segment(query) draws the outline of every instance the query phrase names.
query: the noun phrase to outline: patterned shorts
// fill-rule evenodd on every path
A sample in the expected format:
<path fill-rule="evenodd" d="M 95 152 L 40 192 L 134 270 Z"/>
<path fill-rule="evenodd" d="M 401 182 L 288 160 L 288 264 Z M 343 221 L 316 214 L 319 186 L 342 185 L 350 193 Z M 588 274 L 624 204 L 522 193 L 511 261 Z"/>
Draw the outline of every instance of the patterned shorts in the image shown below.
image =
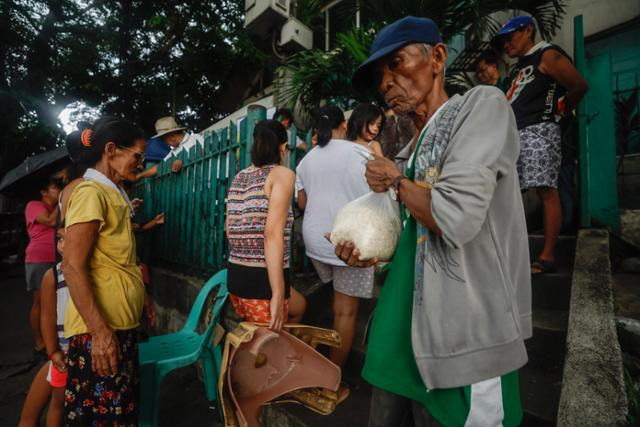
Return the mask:
<path fill-rule="evenodd" d="M 561 163 L 561 130 L 558 124 L 551 122 L 544 122 L 532 125 L 519 130 L 520 142 L 520 155 L 517 162 L 517 168 L 520 181 L 520 186 L 522 190 L 540 187 L 548 187 L 557 188 L 559 171 Z"/>
<path fill-rule="evenodd" d="M 111 426 L 138 426 L 138 397 L 139 373 L 137 332 L 133 330 L 115 331 L 122 355 L 118 363 L 118 371 L 115 375 L 103 377 L 99 376 L 92 371 L 91 360 L 92 339 L 90 334 L 82 334 L 71 337 L 69 343 L 67 377 L 65 393 L 64 418 L 63 425 L 68 426 L 90 426 L 94 427 Z"/>
<path fill-rule="evenodd" d="M 331 265 L 311 258 L 311 260 L 322 282 L 327 283 L 333 280 L 333 286 L 334 290 L 343 294 L 355 297 L 366 298 L 368 299 L 373 297 L 374 271 L 374 267 L 364 268 Z"/>
<path fill-rule="evenodd" d="M 229 294 L 231 302 L 237 314 L 245 320 L 258 323 L 269 323 L 271 319 L 270 310 L 270 300 L 262 299 L 250 299 L 242 298 L 232 294 Z M 289 299 L 285 299 L 283 307 L 284 317 L 286 320 L 288 317 L 288 311 Z"/>

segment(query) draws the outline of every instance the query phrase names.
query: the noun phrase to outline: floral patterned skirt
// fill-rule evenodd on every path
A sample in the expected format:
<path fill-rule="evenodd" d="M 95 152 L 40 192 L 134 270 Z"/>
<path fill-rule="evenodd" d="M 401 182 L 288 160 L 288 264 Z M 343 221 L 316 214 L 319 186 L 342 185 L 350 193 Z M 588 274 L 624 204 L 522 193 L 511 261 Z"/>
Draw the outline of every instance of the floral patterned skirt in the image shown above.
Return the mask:
<path fill-rule="evenodd" d="M 64 417 L 64 425 L 73 426 L 91 426 L 95 427 L 110 426 L 136 426 L 138 422 L 138 392 L 139 378 L 138 345 L 137 333 L 135 329 L 116 332 L 122 355 L 118 363 L 118 371 L 115 375 L 103 377 L 98 375 L 92 371 L 91 362 L 92 339 L 90 334 L 81 334 L 70 338 L 68 356 L 68 373 L 65 394 Z"/>

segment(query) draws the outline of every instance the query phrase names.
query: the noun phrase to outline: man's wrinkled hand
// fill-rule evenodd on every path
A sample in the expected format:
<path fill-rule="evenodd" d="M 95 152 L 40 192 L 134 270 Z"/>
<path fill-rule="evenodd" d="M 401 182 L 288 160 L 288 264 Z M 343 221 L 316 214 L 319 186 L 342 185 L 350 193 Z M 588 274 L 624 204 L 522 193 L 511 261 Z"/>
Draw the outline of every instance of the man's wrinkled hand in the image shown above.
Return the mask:
<path fill-rule="evenodd" d="M 339 241 L 335 248 L 335 254 L 344 262 L 351 267 L 364 268 L 370 267 L 376 264 L 377 260 L 378 259 L 374 258 L 367 260 L 359 260 L 360 253 L 353 243 L 349 241 Z M 325 234 L 325 238 L 330 241 L 330 233 Z"/>
<path fill-rule="evenodd" d="M 377 192 L 383 192 L 388 190 L 391 186 L 395 178 L 403 174 L 398 170 L 393 161 L 379 156 L 375 156 L 375 159 L 367 162 L 365 176 L 368 184 L 372 191 Z"/>

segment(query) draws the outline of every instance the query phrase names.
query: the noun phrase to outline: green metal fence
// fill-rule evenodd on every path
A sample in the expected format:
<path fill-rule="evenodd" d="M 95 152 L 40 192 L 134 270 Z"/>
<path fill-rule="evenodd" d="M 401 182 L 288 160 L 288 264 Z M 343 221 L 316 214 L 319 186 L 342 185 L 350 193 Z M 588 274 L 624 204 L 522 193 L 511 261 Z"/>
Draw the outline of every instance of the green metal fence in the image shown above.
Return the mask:
<path fill-rule="evenodd" d="M 197 143 L 187 152 L 183 150 L 177 157 L 184 163 L 178 174 L 171 171 L 172 158 L 159 163 L 157 175 L 140 183 L 136 193 L 144 198 L 144 207 L 141 216 L 148 219 L 161 212 L 165 212 L 165 224 L 148 234 L 140 236 L 138 243 L 146 259 L 150 258 L 155 265 L 166 265 L 188 273 L 203 274 L 219 270 L 225 266 L 227 258 L 225 231 L 226 196 L 229 185 L 238 171 L 249 165 L 253 131 L 256 123 L 266 118 L 266 109 L 260 106 L 250 106 L 246 118 L 240 122 L 239 129 L 232 121 L 226 129 L 205 133 L 204 147 Z M 296 149 L 297 130 L 292 126 L 290 134 L 290 166 L 295 169 L 299 150 Z M 311 146 L 311 133 L 306 135 L 307 147 Z"/>

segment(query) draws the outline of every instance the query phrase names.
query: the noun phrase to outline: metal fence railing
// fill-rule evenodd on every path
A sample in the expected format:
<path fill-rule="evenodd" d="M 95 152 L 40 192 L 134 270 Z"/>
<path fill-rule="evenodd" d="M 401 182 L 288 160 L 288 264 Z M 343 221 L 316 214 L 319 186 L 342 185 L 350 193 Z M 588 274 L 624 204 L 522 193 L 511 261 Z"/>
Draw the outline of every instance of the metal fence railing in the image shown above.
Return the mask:
<path fill-rule="evenodd" d="M 201 274 L 217 271 L 225 266 L 227 257 L 225 229 L 226 196 L 229 185 L 238 171 L 249 165 L 253 131 L 256 123 L 266 118 L 265 107 L 255 105 L 248 108 L 247 116 L 237 127 L 232 121 L 226 129 L 205 133 L 204 146 L 196 144 L 187 152 L 183 150 L 176 157 L 184 162 L 180 173 L 171 172 L 172 158 L 159 163 L 157 175 L 139 183 L 136 189 L 137 195 L 143 197 L 144 203 L 141 215 L 147 218 L 161 212 L 166 213 L 164 226 L 139 239 L 138 243 L 145 258 L 157 265 L 167 265 L 185 272 Z M 293 126 L 290 132 L 290 165 L 294 170 L 299 152 L 296 148 L 297 132 Z M 306 135 L 307 147 L 311 146 L 311 132 Z"/>

